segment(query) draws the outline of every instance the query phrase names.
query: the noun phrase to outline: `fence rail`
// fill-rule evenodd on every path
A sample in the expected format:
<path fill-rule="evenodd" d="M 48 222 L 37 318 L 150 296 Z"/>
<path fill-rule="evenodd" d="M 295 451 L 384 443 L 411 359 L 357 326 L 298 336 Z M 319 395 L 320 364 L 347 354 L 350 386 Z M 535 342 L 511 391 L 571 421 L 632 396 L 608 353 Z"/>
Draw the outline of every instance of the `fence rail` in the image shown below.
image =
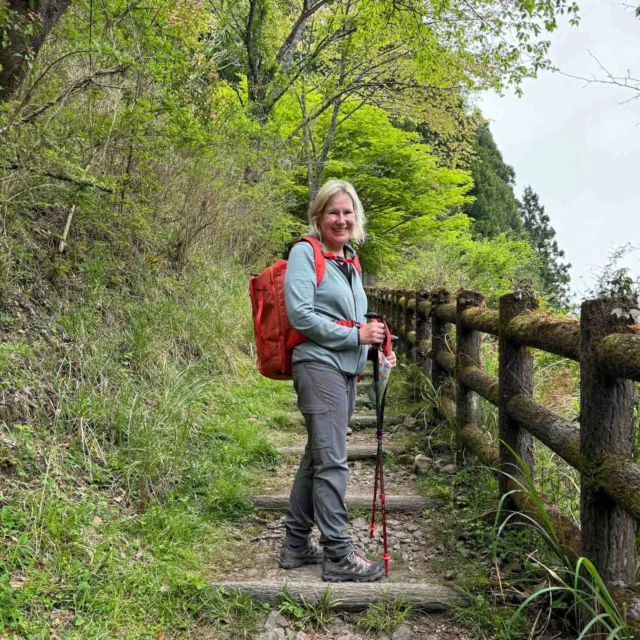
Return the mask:
<path fill-rule="evenodd" d="M 446 289 L 413 292 L 366 288 L 371 305 L 389 321 L 393 331 L 401 336 L 407 356 L 420 364 L 440 394 L 443 411 L 456 419 L 458 451 L 470 450 L 484 463 L 500 470 L 500 494 L 509 494 L 516 507 L 535 517 L 523 492 L 510 493 L 517 484 L 510 480 L 517 468 L 512 450 L 534 472 L 534 437 L 581 473 L 580 529 L 551 503 L 546 506 L 565 550 L 591 559 L 607 583 L 634 588 L 637 564 L 636 525 L 640 518 L 640 467 L 634 463 L 634 411 L 636 392 L 634 381 L 640 381 L 640 331 L 629 312 L 633 305 L 628 301 L 591 300 L 583 303 L 580 321 L 560 319 L 537 312 L 537 299 L 526 288 L 501 297 L 498 311 L 483 307 L 483 295 L 470 289 L 457 292 L 454 301 Z M 533 347 L 580 363 L 580 424 L 570 422 L 534 400 Z M 489 334 L 499 339 L 499 376 L 493 376 L 483 371 L 481 363 L 481 334 Z M 499 408 L 499 445 L 491 441 L 481 426 L 480 397 Z M 451 325 L 455 325 L 455 349 L 451 339 Z M 455 379 L 455 398 L 450 390 Z"/>

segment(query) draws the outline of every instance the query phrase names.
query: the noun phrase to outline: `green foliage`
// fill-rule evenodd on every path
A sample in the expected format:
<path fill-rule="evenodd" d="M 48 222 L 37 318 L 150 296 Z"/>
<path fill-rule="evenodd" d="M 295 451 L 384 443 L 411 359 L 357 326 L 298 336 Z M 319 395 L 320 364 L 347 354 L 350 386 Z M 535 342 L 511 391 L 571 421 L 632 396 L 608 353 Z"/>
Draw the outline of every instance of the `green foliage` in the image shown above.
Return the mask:
<path fill-rule="evenodd" d="M 291 593 L 286 583 L 284 588 L 280 594 L 281 602 L 279 611 L 292 618 L 298 628 L 326 629 L 330 623 L 334 616 L 334 610 L 337 603 L 331 596 L 331 587 L 327 587 L 320 598 L 314 602 L 309 602 L 301 594 L 299 599 L 294 597 Z"/>
<path fill-rule="evenodd" d="M 476 239 L 472 234 L 469 218 L 460 213 L 455 217 L 459 228 L 416 243 L 405 253 L 394 271 L 390 269 L 385 272 L 383 282 L 402 287 L 427 290 L 440 286 L 448 287 L 453 291 L 463 286 L 483 292 L 487 297 L 489 304 L 496 302 L 499 296 L 512 291 L 515 285 L 525 283 L 532 285 L 538 291 L 541 285 L 537 273 L 537 257 L 529 244 L 524 241 L 511 239 L 504 235 L 489 239 Z"/>
<path fill-rule="evenodd" d="M 544 207 L 540 204 L 538 195 L 534 193 L 530 187 L 525 187 L 523 200 L 520 204 L 520 212 L 525 230 L 528 234 L 532 245 L 539 256 L 540 264 L 540 271 L 543 287 L 541 293 L 545 294 L 554 307 L 567 308 L 569 301 L 569 294 L 568 287 L 570 279 L 569 270 L 572 265 L 560 262 L 565 254 L 559 247 L 555 237 L 555 230 L 550 225 L 550 218 L 545 212 Z"/>
<path fill-rule="evenodd" d="M 515 612 L 512 623 L 517 624 L 520 616 L 532 602 L 541 597 L 549 597 L 551 601 L 569 599 L 568 610 L 579 633 L 578 640 L 588 637 L 596 632 L 614 640 L 631 639 L 631 633 L 624 616 L 620 611 L 595 567 L 586 557 L 575 558 L 564 547 L 537 489 L 532 473 L 521 458 L 511 449 L 518 466 L 509 476 L 518 488 L 514 491 L 523 491 L 535 516 L 514 512 L 503 514 L 505 502 L 510 494 L 502 496 L 496 516 L 496 540 L 507 527 L 519 524 L 529 527 L 542 539 L 556 559 L 555 564 L 547 564 L 534 554 L 529 557 L 530 571 L 546 574 L 550 584 L 536 591 L 523 601 Z"/>
<path fill-rule="evenodd" d="M 474 228 L 485 237 L 493 237 L 502 233 L 512 232 L 518 235 L 522 228 L 522 222 L 519 215 L 518 202 L 514 194 L 515 172 L 511 166 L 506 165 L 490 131 L 488 123 L 484 122 L 478 127 L 476 135 L 475 156 L 470 164 L 474 183 L 474 187 L 470 194 L 476 199 L 464 211 L 475 221 Z"/>
<path fill-rule="evenodd" d="M 523 624 L 519 627 L 513 617 L 512 608 L 503 604 L 497 604 L 494 599 L 484 594 L 470 595 L 470 606 L 456 609 L 456 617 L 469 628 L 474 638 L 485 640 L 517 640 L 522 637 L 525 629 Z"/>
<path fill-rule="evenodd" d="M 629 268 L 619 267 L 619 262 L 627 255 L 638 249 L 629 243 L 615 249 L 609 254 L 607 262 L 596 274 L 594 286 L 587 292 L 590 297 L 601 297 L 616 300 L 628 300 L 637 305 L 640 297 L 640 283 L 631 277 Z"/>
<path fill-rule="evenodd" d="M 9 476 L 4 485 L 8 501 L 0 512 L 0 525 L 5 542 L 0 589 L 4 627 L 29 638 L 54 627 L 70 638 L 114 637 L 123 633 L 132 638 L 156 637 L 160 629 L 184 634 L 197 623 L 229 629 L 253 629 L 262 609 L 238 594 L 217 594 L 208 587 L 212 548 L 224 555 L 226 535 L 219 523 L 243 516 L 256 469 L 270 469 L 278 460 L 265 435 L 266 418 L 281 411 L 289 396 L 289 387 L 259 377 L 252 357 L 245 355 L 252 336 L 245 277 L 236 269 L 203 266 L 187 270 L 182 278 L 165 277 L 138 299 L 122 291 L 94 290 L 93 307 L 67 302 L 48 330 L 56 337 L 46 350 L 36 343 L 2 343 L 4 397 L 15 411 L 27 411 L 19 404 L 11 405 L 18 390 L 29 386 L 43 402 L 21 416 L 28 424 L 15 423 L 0 430 L 0 469 Z M 261 415 L 261 421 L 247 422 L 248 415 Z"/>
<path fill-rule="evenodd" d="M 386 600 L 370 605 L 360 619 L 358 624 L 365 633 L 387 634 L 392 633 L 400 627 L 406 620 L 410 619 L 414 612 L 411 603 L 403 597 L 397 597 L 393 600 Z"/>
<path fill-rule="evenodd" d="M 400 263 L 400 253 L 413 238 L 430 236 L 459 226 L 458 216 L 452 215 L 467 199 L 465 195 L 471 185 L 469 175 L 462 171 L 441 167 L 426 145 L 422 143 L 419 136 L 396 128 L 390 122 L 387 114 L 381 108 L 364 106 L 352 115 L 335 133 L 332 149 L 326 162 L 325 177 L 351 180 L 358 191 L 368 217 L 367 230 L 368 240 L 360 252 L 363 268 L 375 274 L 385 264 L 391 270 Z M 298 190 L 302 203 L 306 201 L 307 190 L 303 186 Z"/>

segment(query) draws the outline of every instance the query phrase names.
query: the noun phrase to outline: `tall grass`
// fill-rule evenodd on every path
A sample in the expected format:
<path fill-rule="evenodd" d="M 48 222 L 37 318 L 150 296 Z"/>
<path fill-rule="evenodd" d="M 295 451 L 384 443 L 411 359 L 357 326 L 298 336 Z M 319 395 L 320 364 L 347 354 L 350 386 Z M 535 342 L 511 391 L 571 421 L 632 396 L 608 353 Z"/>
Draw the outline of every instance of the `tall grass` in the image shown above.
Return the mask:
<path fill-rule="evenodd" d="M 245 514 L 256 468 L 276 465 L 276 453 L 266 437 L 266 422 L 290 402 L 289 386 L 259 377 L 251 350 L 251 325 L 246 278 L 239 269 L 202 264 L 180 276 L 166 276 L 140 285 L 134 290 L 89 287 L 85 301 L 63 303 L 48 322 L 48 344 L 33 335 L 14 334 L 0 353 L 2 388 L 13 401 L 12 420 L 0 424 L 0 466 L 9 477 L 3 483 L 0 534 L 5 548 L 0 560 L 0 625 L 16 637 L 115 638 L 189 637 L 197 627 L 236 629 L 243 636 L 254 624 L 259 612 L 251 602 L 230 593 L 224 597 L 211 591 L 206 581 L 216 575 L 215 557 L 229 548 L 224 524 Z"/>
<path fill-rule="evenodd" d="M 574 629 L 578 640 L 590 637 L 609 640 L 627 640 L 631 638 L 630 628 L 594 565 L 585 557 L 574 558 L 562 545 L 559 536 L 549 515 L 529 469 L 519 456 L 511 450 L 517 461 L 517 469 L 508 477 L 519 487 L 501 497 L 496 517 L 496 541 L 500 538 L 508 527 L 524 526 L 533 530 L 545 544 L 546 551 L 550 552 L 549 561 L 545 561 L 543 553 L 535 552 L 528 554 L 528 571 L 538 577 L 544 576 L 548 582 L 547 586 L 538 589 L 524 600 L 513 615 L 512 624 L 516 624 L 523 612 L 527 610 L 534 601 L 544 597 L 548 598 L 550 609 L 563 607 L 567 624 Z M 508 497 L 516 491 L 523 491 L 536 516 L 531 516 L 518 512 L 506 512 Z"/>

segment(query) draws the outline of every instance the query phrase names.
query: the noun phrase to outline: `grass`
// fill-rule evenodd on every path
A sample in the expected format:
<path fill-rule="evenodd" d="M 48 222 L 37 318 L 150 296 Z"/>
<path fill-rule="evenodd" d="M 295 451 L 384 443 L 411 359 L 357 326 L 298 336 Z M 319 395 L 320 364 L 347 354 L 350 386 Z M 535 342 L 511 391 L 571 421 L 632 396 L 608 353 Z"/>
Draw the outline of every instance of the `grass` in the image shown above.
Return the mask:
<path fill-rule="evenodd" d="M 579 485 L 577 474 L 545 447 L 536 443 L 536 485 L 530 477 L 523 487 L 532 503 L 539 505 L 541 526 L 518 527 L 511 516 L 498 528 L 494 523 L 501 507 L 497 500 L 497 481 L 494 474 L 471 460 L 460 463 L 455 477 L 444 476 L 432 468 L 415 481 L 417 490 L 424 495 L 444 499 L 447 507 L 430 516 L 436 519 L 439 536 L 438 554 L 431 566 L 439 572 L 455 571 L 457 583 L 469 592 L 471 606 L 457 612 L 458 619 L 472 631 L 473 637 L 511 639 L 540 636 L 547 633 L 567 632 L 586 637 L 595 630 L 602 631 L 613 640 L 628 638 L 629 631 L 603 583 L 586 560 L 581 560 L 579 569 L 560 551 L 556 536 L 542 506 L 541 495 L 549 497 L 567 513 L 577 518 L 579 503 Z M 577 369 L 573 364 L 554 356 L 539 358 L 536 369 L 537 399 L 552 407 L 568 419 L 575 419 Z M 454 457 L 455 425 L 452 420 L 446 418 L 431 425 L 420 446 L 428 453 L 433 442 L 449 443 L 449 457 Z M 410 368 L 408 377 L 419 384 L 425 404 L 439 405 L 432 385 L 414 368 Z M 497 439 L 497 410 L 491 405 L 483 402 L 483 427 L 490 438 Z M 485 341 L 486 366 L 490 370 L 497 365 L 496 351 L 491 342 Z M 442 450 L 430 452 L 436 458 L 443 455 Z"/>
<path fill-rule="evenodd" d="M 371 604 L 360 618 L 358 625 L 365 633 L 386 634 L 391 634 L 414 615 L 414 610 L 410 602 L 400 596 L 392 600 L 387 600 L 377 603 Z"/>
<path fill-rule="evenodd" d="M 286 585 L 280 595 L 281 602 L 279 611 L 291 619 L 299 629 L 310 628 L 316 630 L 323 629 L 327 629 L 334 617 L 334 610 L 337 604 L 332 598 L 332 591 L 330 587 L 325 590 L 320 598 L 315 602 L 309 602 L 301 594 L 298 599 L 293 596 Z"/>
<path fill-rule="evenodd" d="M 251 352 L 251 329 L 245 278 L 240 272 L 212 267 L 159 281 L 138 298 L 121 291 L 96 290 L 83 305 L 67 302 L 48 320 L 49 343 L 43 344 L 38 333 L 9 333 L 0 352 L 0 389 L 7 404 L 0 423 L 0 472 L 4 476 L 0 497 L 0 624 L 7 637 L 28 638 L 188 638 L 196 631 L 231 637 L 250 637 L 264 611 L 241 594 L 216 592 L 207 585 L 216 575 L 216 558 L 228 548 L 227 522 L 241 519 L 251 510 L 247 498 L 259 473 L 278 465 L 277 453 L 267 438 L 270 423 L 279 423 L 291 396 L 289 386 L 259 377 Z"/>
<path fill-rule="evenodd" d="M 630 629 L 594 565 L 585 557 L 575 559 L 563 548 L 553 524 L 546 511 L 543 500 L 530 471 L 519 456 L 512 451 L 517 460 L 519 469 L 510 477 L 519 487 L 513 491 L 523 491 L 536 514 L 535 518 L 518 513 L 503 513 L 507 496 L 502 497 L 496 517 L 496 538 L 498 542 L 507 527 L 522 526 L 536 534 L 545 544 L 547 549 L 552 555 L 551 562 L 546 561 L 536 552 L 528 554 L 529 573 L 534 574 L 543 574 L 549 585 L 537 589 L 518 607 L 510 624 L 517 623 L 523 612 L 535 601 L 544 597 L 549 599 L 551 608 L 566 608 L 565 621 L 577 635 L 577 640 L 593 636 L 615 640 L 627 640 L 631 638 Z"/>

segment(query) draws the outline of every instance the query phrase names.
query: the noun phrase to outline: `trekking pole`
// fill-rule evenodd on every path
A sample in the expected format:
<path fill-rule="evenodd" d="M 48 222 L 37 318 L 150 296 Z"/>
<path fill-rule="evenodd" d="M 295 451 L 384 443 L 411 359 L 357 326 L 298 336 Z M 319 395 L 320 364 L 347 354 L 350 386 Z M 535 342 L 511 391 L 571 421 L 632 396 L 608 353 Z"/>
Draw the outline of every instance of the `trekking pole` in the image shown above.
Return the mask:
<path fill-rule="evenodd" d="M 386 512 L 384 482 L 383 447 L 384 433 L 383 434 L 384 404 L 386 393 L 386 385 L 381 397 L 379 385 L 380 373 L 379 353 L 381 348 L 377 345 L 371 345 L 374 351 L 373 362 L 373 373 L 376 415 L 376 426 L 377 448 L 371 523 L 369 527 L 370 533 L 370 538 L 374 538 L 376 509 L 378 494 L 380 499 L 380 506 L 383 534 L 383 553 L 382 557 L 385 567 L 385 575 L 389 574 L 389 559 L 386 523 Z M 379 322 L 384 322 L 381 316 L 369 312 L 366 316 L 370 321 Z M 390 342 L 385 339 L 385 343 Z"/>

